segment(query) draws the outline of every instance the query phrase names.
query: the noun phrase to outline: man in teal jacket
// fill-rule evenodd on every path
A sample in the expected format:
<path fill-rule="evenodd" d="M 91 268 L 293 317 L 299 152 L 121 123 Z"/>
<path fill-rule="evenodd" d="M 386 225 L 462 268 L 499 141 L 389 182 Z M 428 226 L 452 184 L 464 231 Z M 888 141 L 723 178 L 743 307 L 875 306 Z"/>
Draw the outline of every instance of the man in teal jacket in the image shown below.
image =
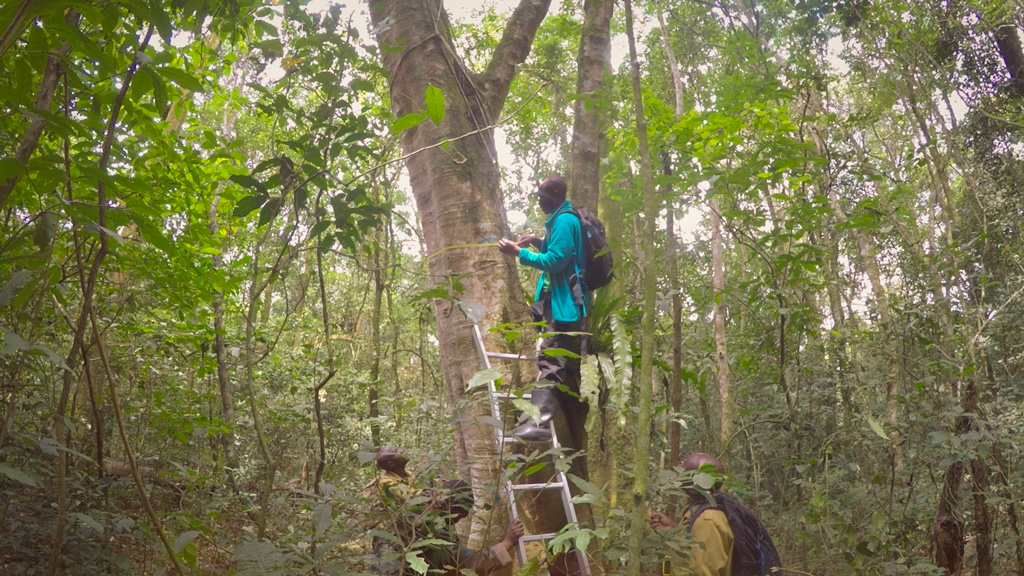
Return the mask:
<path fill-rule="evenodd" d="M 559 176 L 551 176 L 539 185 L 537 195 L 539 206 L 549 216 L 545 222 L 546 237 L 542 240 L 534 235 L 520 235 L 515 242 L 503 238 L 498 243 L 499 250 L 505 254 L 518 257 L 520 264 L 541 270 L 535 295 L 535 302 L 531 309 L 536 321 L 545 321 L 547 330 L 558 333 L 543 339 L 537 361 L 538 367 L 537 384 L 531 392 L 531 402 L 539 408 L 541 418 L 525 423 L 516 430 L 515 436 L 530 442 L 543 442 L 551 439 L 549 424 L 554 415 L 558 401 L 551 384 L 565 386 L 578 393 L 579 385 L 579 359 L 571 359 L 565 356 L 547 356 L 543 351 L 555 348 L 568 350 L 578 355 L 581 349 L 581 336 L 563 333 L 583 331 L 587 297 L 582 288 L 579 278 L 585 264 L 583 251 L 580 219 L 568 201 L 566 180 Z M 565 401 L 575 402 L 577 400 L 562 396 Z M 538 251 L 530 250 L 525 246 L 534 246 Z"/>

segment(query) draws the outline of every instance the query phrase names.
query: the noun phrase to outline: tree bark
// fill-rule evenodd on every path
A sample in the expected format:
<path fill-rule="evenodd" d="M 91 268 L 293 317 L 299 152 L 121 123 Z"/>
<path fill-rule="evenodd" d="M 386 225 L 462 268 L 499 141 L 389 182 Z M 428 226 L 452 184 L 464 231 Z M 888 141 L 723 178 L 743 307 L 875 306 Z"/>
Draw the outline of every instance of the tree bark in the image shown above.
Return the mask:
<path fill-rule="evenodd" d="M 633 112 L 639 147 L 644 219 L 643 244 L 643 261 L 644 311 L 642 322 L 641 365 L 638 390 L 632 510 L 630 523 L 629 551 L 632 558 L 640 559 L 642 538 L 647 530 L 647 485 L 649 473 L 649 461 L 651 422 L 651 406 L 657 285 L 655 244 L 656 226 L 659 211 L 655 198 L 651 157 L 649 152 L 640 75 L 640 68 L 636 49 L 631 0 L 625 0 L 625 9 L 627 37 L 629 46 Z M 641 571 L 641 562 L 635 561 L 628 564 L 628 576 L 638 576 Z"/>
<path fill-rule="evenodd" d="M 584 4 L 584 18 L 577 61 L 578 74 L 577 87 L 577 97 L 574 103 L 574 127 L 571 152 L 570 195 L 573 204 L 597 214 L 601 176 L 600 161 L 604 156 L 607 119 L 604 89 L 604 78 L 611 71 L 610 22 L 614 4 L 613 0 L 586 0 Z"/>
<path fill-rule="evenodd" d="M 947 574 L 956 575 L 963 565 L 964 553 L 964 524 L 958 509 L 964 470 L 964 462 L 958 459 L 948 467 L 945 473 L 935 521 L 932 531 L 932 536 L 936 565 L 947 570 Z M 969 381 L 964 399 L 962 414 L 957 417 L 953 434 L 960 435 L 966 434 L 971 429 L 974 414 L 977 409 L 978 399 L 977 387 L 973 381 Z"/>
<path fill-rule="evenodd" d="M 1024 98 L 1024 49 L 1021 42 L 1016 25 L 1011 22 L 997 26 L 993 33 L 994 38 L 998 51 L 1011 78 L 1011 85 L 1017 97 Z"/>
<path fill-rule="evenodd" d="M 494 239 L 509 235 L 491 126 L 502 108 L 516 66 L 527 58 L 537 29 L 548 11 L 550 0 L 522 0 L 510 19 L 483 76 L 470 74 L 453 48 L 446 13 L 438 0 L 367 0 L 378 43 L 382 48 L 380 58 L 390 80 L 391 105 L 396 117 L 422 110 L 427 85 L 438 87 L 445 96 L 445 117 L 437 126 L 427 121 L 402 132 L 400 138 L 428 252 L 429 273 L 434 283 L 453 286 L 452 299 L 434 301 L 441 366 L 451 407 L 458 406 L 467 398 L 466 383 L 480 367 L 469 327 L 478 322 L 490 341 L 486 328 L 503 322 L 526 319 L 527 312 L 513 259 L 502 256 L 491 244 Z M 465 447 L 465 452 L 456 451 L 458 463 L 466 469 L 477 493 L 499 486 L 499 461 L 492 430 L 478 419 L 488 415 L 487 405 L 478 402 L 455 417 L 456 443 Z M 474 516 L 469 545 L 477 546 L 488 523 L 485 513 Z M 498 520 L 504 519 L 505 507 L 495 506 Z M 454 289 L 453 279 L 457 279 L 461 289 Z"/>
<path fill-rule="evenodd" d="M 719 449 L 724 450 L 728 448 L 732 425 L 729 368 L 726 343 L 724 307 L 722 302 L 725 286 L 724 277 L 722 219 L 717 197 L 713 195 L 709 199 L 712 225 L 711 253 L 713 308 L 713 319 L 717 381 L 719 397 L 720 419 Z M 780 334 L 780 347 L 784 346 L 784 334 Z"/>

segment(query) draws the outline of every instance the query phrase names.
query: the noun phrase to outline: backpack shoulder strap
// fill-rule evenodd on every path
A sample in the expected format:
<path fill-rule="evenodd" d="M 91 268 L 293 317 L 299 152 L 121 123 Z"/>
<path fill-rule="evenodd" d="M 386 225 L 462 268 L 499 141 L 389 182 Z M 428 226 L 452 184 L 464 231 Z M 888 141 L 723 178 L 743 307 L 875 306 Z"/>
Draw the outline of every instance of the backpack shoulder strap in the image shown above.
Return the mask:
<path fill-rule="evenodd" d="M 704 503 L 692 505 L 688 508 L 689 520 L 688 531 L 692 533 L 693 526 L 697 519 L 705 512 L 712 509 L 720 509 L 720 505 L 706 502 L 702 502 Z"/>

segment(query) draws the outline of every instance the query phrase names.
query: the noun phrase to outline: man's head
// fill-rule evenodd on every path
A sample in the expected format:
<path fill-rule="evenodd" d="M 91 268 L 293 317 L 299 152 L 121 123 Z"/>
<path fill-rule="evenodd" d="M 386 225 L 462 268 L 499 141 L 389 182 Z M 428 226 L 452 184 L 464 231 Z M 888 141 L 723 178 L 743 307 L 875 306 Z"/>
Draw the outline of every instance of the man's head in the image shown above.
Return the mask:
<path fill-rule="evenodd" d="M 692 453 L 683 460 L 682 466 L 685 471 L 697 471 L 716 474 L 725 474 L 725 466 L 719 459 L 709 454 L 697 452 L 699 453 Z M 687 489 L 686 492 L 692 496 L 700 496 L 699 490 Z M 717 491 L 721 484 L 719 479 L 710 489 L 711 493 Z"/>
<path fill-rule="evenodd" d="M 551 214 L 561 206 L 565 201 L 567 197 L 567 185 L 565 179 L 557 175 L 552 175 L 538 185 L 537 195 L 540 207 L 545 214 Z"/>
<path fill-rule="evenodd" d="M 405 466 L 408 460 L 401 448 L 389 445 L 385 445 L 380 448 L 376 457 L 376 464 L 379 469 L 397 474 L 401 476 L 406 476 Z"/>
<path fill-rule="evenodd" d="M 460 479 L 447 481 L 442 484 L 442 488 L 440 496 L 441 505 L 440 508 L 448 513 L 447 522 L 453 524 L 464 518 L 468 515 L 474 504 L 474 500 L 472 490 L 468 483 Z"/>

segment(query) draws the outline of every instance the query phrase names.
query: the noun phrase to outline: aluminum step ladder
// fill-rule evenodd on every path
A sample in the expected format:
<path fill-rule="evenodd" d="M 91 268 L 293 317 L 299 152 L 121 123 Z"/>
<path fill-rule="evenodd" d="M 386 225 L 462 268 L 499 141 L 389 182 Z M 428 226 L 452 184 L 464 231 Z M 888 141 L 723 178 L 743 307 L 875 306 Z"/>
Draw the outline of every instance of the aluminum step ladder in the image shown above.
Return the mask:
<path fill-rule="evenodd" d="M 550 482 L 542 483 L 529 483 L 515 484 L 509 479 L 504 480 L 504 485 L 512 519 L 517 519 L 519 515 L 516 499 L 518 494 L 529 491 L 542 491 L 555 490 L 559 492 L 562 506 L 568 525 L 578 526 L 578 519 L 569 486 L 569 481 L 564 471 L 555 466 L 555 474 Z M 487 351 L 478 324 L 473 324 L 471 328 L 474 342 L 480 358 L 482 370 L 492 369 L 491 359 L 536 362 L 536 356 L 529 356 Z M 530 399 L 531 395 L 527 393 L 520 396 L 507 392 L 499 392 L 493 379 L 487 382 L 491 416 L 497 422 L 503 422 L 502 404 L 514 398 Z M 520 567 L 525 566 L 526 560 L 526 544 L 530 542 L 539 542 L 543 545 L 556 537 L 557 533 L 528 534 L 521 537 L 517 545 L 517 556 Z M 499 453 L 503 454 L 507 445 L 522 442 L 513 436 L 504 434 L 503 426 L 495 426 L 495 440 Z M 585 550 L 576 550 L 580 576 L 591 576 L 589 561 Z M 560 448 L 553 418 L 549 424 L 552 435 L 549 448 Z"/>

